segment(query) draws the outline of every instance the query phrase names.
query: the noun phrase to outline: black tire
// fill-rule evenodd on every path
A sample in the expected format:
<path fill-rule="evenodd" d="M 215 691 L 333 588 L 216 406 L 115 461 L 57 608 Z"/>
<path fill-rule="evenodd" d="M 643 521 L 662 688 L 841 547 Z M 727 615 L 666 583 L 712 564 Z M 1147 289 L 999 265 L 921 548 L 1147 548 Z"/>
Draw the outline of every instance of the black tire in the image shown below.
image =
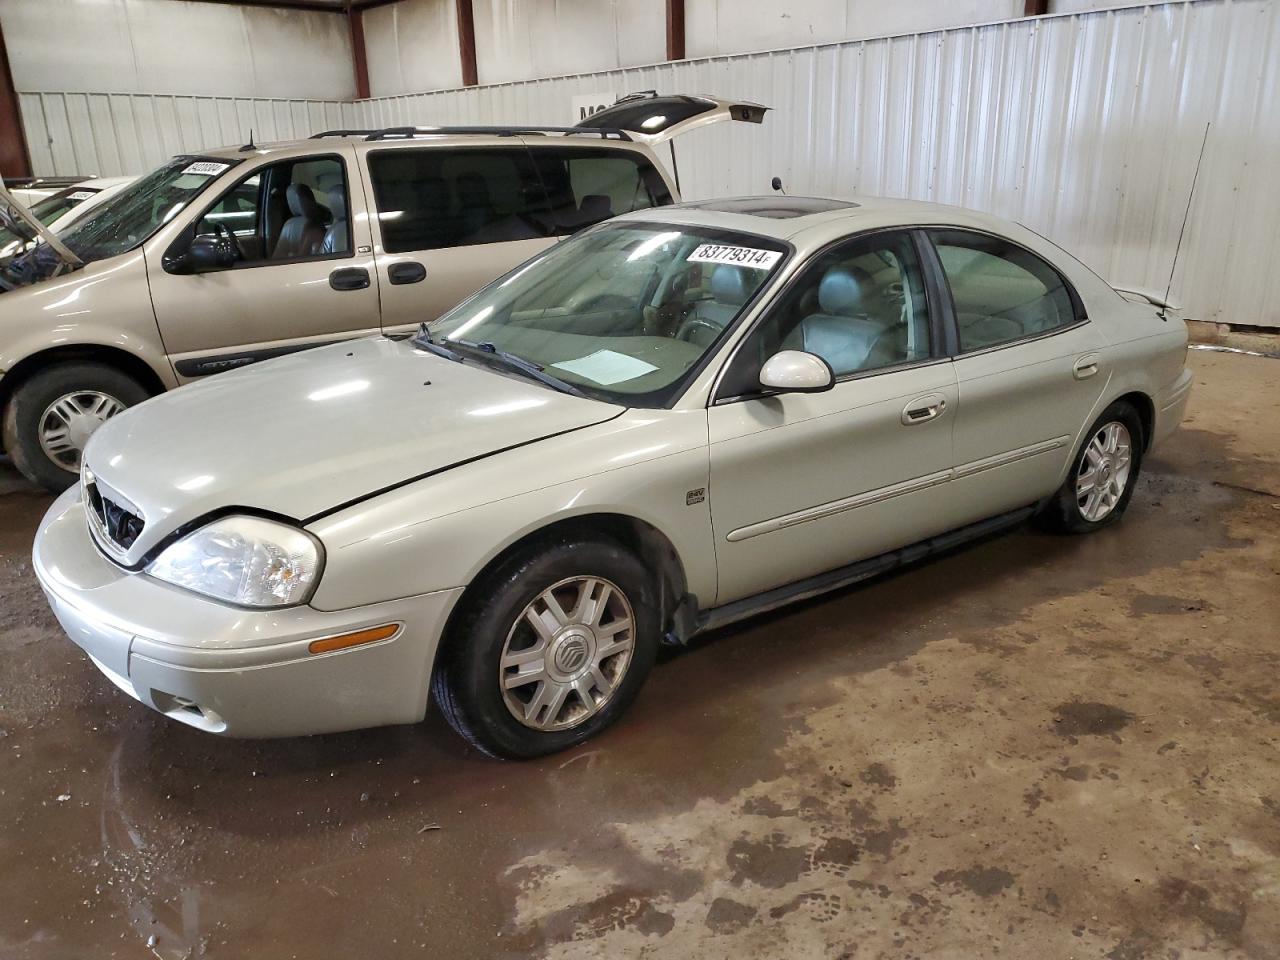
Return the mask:
<path fill-rule="evenodd" d="M 619 544 L 606 540 L 567 538 L 534 545 L 513 554 L 471 587 L 454 617 L 437 661 L 432 681 L 432 698 L 452 727 L 475 747 L 491 756 L 508 759 L 530 758 L 561 751 L 591 738 L 613 723 L 634 700 L 654 661 L 660 638 L 660 621 L 651 580 L 639 560 Z M 508 637 L 528 606 L 551 586 L 576 577 L 598 578 L 616 586 L 630 605 L 634 618 L 630 659 L 610 695 L 595 712 L 573 726 L 558 730 L 535 730 L 517 720 L 503 696 L 499 665 Z M 574 701 L 565 699 L 564 710 L 572 710 Z M 582 698 L 570 693 L 580 707 Z"/>
<path fill-rule="evenodd" d="M 113 367 L 93 362 L 67 362 L 51 366 L 34 374 L 19 384 L 5 407 L 2 424 L 4 444 L 15 465 L 27 478 L 53 492 L 59 492 L 77 481 L 78 471 L 69 469 L 50 458 L 39 441 L 41 421 L 48 407 L 61 397 L 81 391 L 105 394 L 127 407 L 147 399 L 149 394 L 145 387 L 129 375 Z"/>
<path fill-rule="evenodd" d="M 1132 496 L 1140 470 L 1145 444 L 1145 436 L 1141 420 L 1136 410 L 1128 402 L 1118 401 L 1109 406 L 1097 419 L 1084 436 L 1063 485 L 1042 510 L 1037 519 L 1042 527 L 1055 532 L 1077 534 L 1094 532 L 1118 521 L 1123 514 Z M 1077 481 L 1091 443 L 1111 424 L 1119 424 L 1127 431 L 1130 439 L 1130 456 L 1129 471 L 1120 497 L 1104 516 L 1091 520 L 1084 514 L 1077 492 Z"/>

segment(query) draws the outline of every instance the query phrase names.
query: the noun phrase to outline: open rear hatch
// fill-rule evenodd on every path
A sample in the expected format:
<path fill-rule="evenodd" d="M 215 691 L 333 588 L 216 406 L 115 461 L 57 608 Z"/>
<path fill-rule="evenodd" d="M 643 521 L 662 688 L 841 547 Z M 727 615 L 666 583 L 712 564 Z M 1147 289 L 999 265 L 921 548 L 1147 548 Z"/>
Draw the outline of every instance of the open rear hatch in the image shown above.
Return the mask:
<path fill-rule="evenodd" d="M 593 114 L 575 125 L 581 128 L 625 131 L 633 140 L 653 146 L 665 143 L 690 130 L 725 121 L 734 121 L 760 124 L 769 108 L 756 103 L 740 100 L 729 100 L 705 96 L 677 95 L 659 95 L 654 90 L 623 96 L 612 106 Z"/>

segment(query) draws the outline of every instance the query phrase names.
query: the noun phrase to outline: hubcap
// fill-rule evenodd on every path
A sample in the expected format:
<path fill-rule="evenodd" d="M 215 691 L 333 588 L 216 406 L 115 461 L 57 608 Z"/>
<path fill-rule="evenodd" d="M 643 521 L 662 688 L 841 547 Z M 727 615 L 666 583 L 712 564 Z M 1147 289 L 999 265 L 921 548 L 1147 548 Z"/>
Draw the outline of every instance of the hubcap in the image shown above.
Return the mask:
<path fill-rule="evenodd" d="M 49 459 L 60 467 L 71 472 L 78 472 L 82 453 L 90 435 L 108 419 L 125 409 L 125 405 L 116 398 L 98 391 L 79 391 L 63 395 L 48 406 L 39 420 L 39 438 L 42 450 Z"/>
<path fill-rule="evenodd" d="M 1101 427 L 1088 444 L 1077 475 L 1076 488 L 1077 501 L 1082 517 L 1091 522 L 1101 521 L 1112 512 L 1123 495 L 1129 477 L 1132 459 L 1131 439 L 1128 429 L 1120 422 L 1110 422 Z"/>
<path fill-rule="evenodd" d="M 507 708 L 521 724 L 539 731 L 563 730 L 577 725 L 599 712 L 615 693 L 629 667 L 634 647 L 634 614 L 628 598 L 615 584 L 599 578 L 573 577 L 552 585 L 527 605 L 510 630 L 500 657 L 499 680 Z"/>

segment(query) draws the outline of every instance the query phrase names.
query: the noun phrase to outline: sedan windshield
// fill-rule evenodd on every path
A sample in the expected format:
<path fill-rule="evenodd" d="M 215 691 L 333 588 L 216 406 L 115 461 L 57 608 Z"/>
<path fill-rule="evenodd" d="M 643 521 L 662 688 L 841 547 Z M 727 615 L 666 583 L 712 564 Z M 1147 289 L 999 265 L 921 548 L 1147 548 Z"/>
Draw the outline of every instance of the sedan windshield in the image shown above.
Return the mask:
<path fill-rule="evenodd" d="M 427 328 L 435 344 L 457 350 L 464 359 L 480 362 L 521 360 L 576 392 L 627 406 L 657 407 L 671 400 L 783 261 L 787 250 L 781 242 L 748 234 L 672 224 L 627 223 L 604 226 L 569 239 L 485 289 Z"/>
<path fill-rule="evenodd" d="M 139 245 L 175 216 L 210 183 L 231 166 L 231 162 L 186 156 L 175 158 L 129 186 L 59 234 L 59 239 L 85 263 L 106 259 L 125 252 Z"/>

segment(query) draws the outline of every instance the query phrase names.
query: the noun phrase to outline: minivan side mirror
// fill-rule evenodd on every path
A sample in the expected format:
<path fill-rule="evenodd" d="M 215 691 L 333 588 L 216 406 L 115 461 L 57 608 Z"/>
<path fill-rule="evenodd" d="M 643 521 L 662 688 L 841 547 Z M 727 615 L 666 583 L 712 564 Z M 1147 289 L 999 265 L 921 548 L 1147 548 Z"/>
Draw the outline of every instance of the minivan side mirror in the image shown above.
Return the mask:
<path fill-rule="evenodd" d="M 163 266 L 166 272 L 173 274 L 196 274 L 227 269 L 235 265 L 238 259 L 238 253 L 231 238 L 223 235 L 197 235 L 190 239 L 184 249 L 180 240 L 172 246 L 163 258 Z"/>
<path fill-rule="evenodd" d="M 760 382 L 763 387 L 780 392 L 817 393 L 829 390 L 835 385 L 834 373 L 828 362 L 815 354 L 793 350 L 783 350 L 772 356 L 761 368 Z"/>

